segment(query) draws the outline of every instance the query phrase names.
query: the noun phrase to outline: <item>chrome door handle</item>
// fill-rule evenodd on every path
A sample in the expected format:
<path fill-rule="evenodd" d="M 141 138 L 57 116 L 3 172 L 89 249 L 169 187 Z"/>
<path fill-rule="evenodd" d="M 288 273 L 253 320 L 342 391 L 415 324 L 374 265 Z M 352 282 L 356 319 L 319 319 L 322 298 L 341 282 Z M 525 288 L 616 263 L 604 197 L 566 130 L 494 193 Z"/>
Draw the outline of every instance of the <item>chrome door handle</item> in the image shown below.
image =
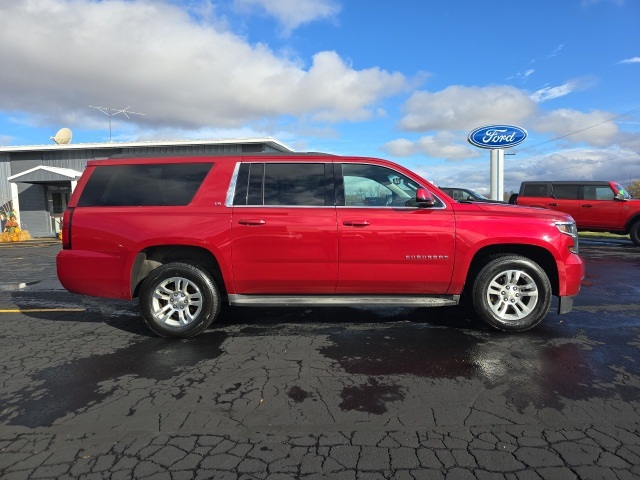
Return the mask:
<path fill-rule="evenodd" d="M 244 225 L 263 225 L 267 222 L 265 220 L 255 219 L 243 219 L 238 221 L 239 224 Z"/>
<path fill-rule="evenodd" d="M 345 221 L 344 220 L 343 225 L 347 226 L 360 227 L 364 227 L 370 225 L 370 222 L 365 220 L 353 220 L 351 221 Z"/>

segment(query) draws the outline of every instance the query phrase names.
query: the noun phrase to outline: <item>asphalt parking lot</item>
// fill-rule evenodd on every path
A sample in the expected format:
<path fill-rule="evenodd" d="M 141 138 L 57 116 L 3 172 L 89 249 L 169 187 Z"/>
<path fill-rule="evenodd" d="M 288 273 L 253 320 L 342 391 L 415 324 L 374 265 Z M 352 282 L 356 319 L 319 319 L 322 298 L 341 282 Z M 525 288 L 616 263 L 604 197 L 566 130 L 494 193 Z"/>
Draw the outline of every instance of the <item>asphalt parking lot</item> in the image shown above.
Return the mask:
<path fill-rule="evenodd" d="M 61 246 L 53 239 L 0 245 L 0 348 L 3 360 L 0 369 L 0 479 L 52 478 L 267 479 L 327 478 L 348 479 L 632 479 L 640 476 L 640 250 L 623 241 L 584 240 L 581 245 L 588 272 L 572 312 L 561 317 L 551 312 L 538 328 L 522 334 L 504 334 L 488 330 L 458 309 L 367 308 L 231 309 L 211 329 L 195 339 L 174 341 L 151 337 L 138 315 L 137 303 L 75 296 L 64 291 L 55 277 L 55 255 Z"/>

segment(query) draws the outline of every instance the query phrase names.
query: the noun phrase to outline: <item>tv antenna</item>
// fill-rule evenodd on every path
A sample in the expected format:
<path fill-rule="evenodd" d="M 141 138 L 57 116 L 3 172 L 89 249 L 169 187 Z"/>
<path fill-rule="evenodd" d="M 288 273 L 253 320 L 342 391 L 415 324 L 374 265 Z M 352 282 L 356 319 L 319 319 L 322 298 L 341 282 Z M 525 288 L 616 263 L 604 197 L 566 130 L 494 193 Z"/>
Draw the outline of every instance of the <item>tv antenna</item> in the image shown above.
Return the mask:
<path fill-rule="evenodd" d="M 89 106 L 89 108 L 94 108 L 99 110 L 103 113 L 109 117 L 109 142 L 112 142 L 112 131 L 111 118 L 116 115 L 121 113 L 125 115 L 129 120 L 129 114 L 147 115 L 143 113 L 135 112 L 129 110 L 130 106 L 123 109 L 119 109 L 108 107 L 93 106 Z"/>

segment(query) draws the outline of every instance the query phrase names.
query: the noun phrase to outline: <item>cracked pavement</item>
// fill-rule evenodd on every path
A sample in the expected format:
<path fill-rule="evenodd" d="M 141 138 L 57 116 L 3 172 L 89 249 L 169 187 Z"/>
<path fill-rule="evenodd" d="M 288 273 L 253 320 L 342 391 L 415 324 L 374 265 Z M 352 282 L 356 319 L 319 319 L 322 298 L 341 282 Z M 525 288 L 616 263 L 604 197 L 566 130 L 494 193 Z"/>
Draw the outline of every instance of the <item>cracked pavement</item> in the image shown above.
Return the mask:
<path fill-rule="evenodd" d="M 299 478 L 372 479 L 640 479 L 640 314 L 640 249 L 589 242 L 581 250 L 587 262 L 587 276 L 571 314 L 559 316 L 551 312 L 538 328 L 522 334 L 506 334 L 488 330 L 459 309 L 365 308 L 229 308 L 213 327 L 195 339 L 173 341 L 154 337 L 144 328 L 136 303 L 76 296 L 65 292 L 55 278 L 56 241 L 0 248 L 4 266 L 0 279 L 0 344 L 3 360 L 0 370 L 0 479 L 117 479 L 295 479 Z"/>

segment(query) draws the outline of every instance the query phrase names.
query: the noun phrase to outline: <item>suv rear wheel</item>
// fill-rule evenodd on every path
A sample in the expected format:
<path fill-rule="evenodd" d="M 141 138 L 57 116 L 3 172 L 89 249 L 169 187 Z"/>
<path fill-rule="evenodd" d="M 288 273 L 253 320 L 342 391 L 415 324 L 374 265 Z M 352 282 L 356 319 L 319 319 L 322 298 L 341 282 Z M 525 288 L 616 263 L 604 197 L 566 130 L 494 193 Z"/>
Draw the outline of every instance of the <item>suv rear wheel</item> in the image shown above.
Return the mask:
<path fill-rule="evenodd" d="M 195 265 L 175 262 L 163 265 L 152 271 L 142 284 L 139 297 L 140 307 L 145 323 L 157 335 L 168 338 L 187 338 L 197 335 L 206 329 L 216 317 L 220 308 L 220 297 L 218 289 L 214 281 L 206 271 Z"/>
<path fill-rule="evenodd" d="M 635 246 L 640 246 L 640 220 L 636 220 L 631 226 L 630 231 L 630 237 Z"/>
<path fill-rule="evenodd" d="M 539 265 L 528 258 L 518 255 L 502 255 L 493 259 L 482 268 L 473 285 L 472 294 L 474 308 L 477 314 L 488 324 L 496 329 L 510 331 L 521 331 L 531 329 L 542 320 L 550 308 L 551 296 L 551 285 L 547 275 Z"/>

